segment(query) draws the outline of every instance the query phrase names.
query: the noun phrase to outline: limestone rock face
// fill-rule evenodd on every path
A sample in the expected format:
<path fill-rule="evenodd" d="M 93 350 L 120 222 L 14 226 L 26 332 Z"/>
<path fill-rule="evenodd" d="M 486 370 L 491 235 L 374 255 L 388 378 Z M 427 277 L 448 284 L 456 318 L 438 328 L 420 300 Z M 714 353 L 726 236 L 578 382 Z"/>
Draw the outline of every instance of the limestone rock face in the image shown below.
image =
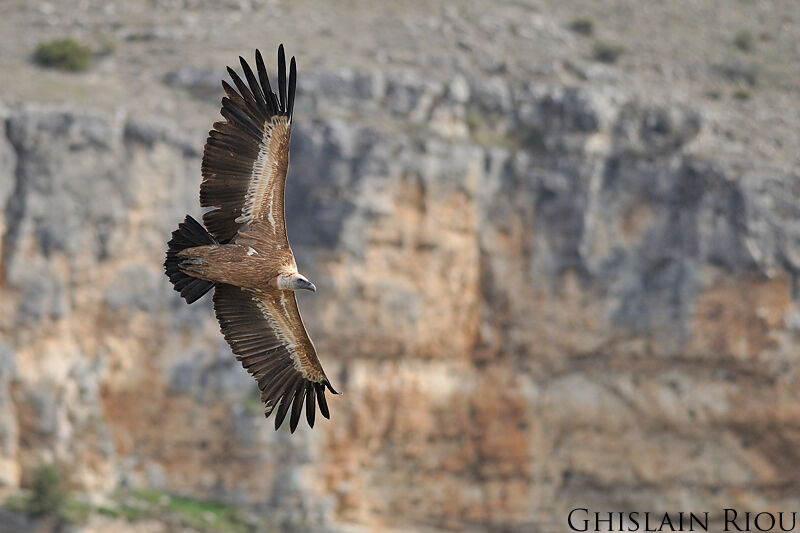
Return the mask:
<path fill-rule="evenodd" d="M 474 83 L 458 77 L 447 86 L 367 73 L 341 72 L 312 74 L 301 81 L 303 104 L 295 122 L 287 197 L 287 224 L 298 264 L 320 290 L 300 297 L 300 306 L 329 377 L 343 395 L 330 400 L 332 419 L 290 435 L 263 419 L 254 386 L 219 335 L 208 298 L 188 307 L 171 288 L 161 268 L 167 237 L 187 211 L 197 217 L 202 134 L 166 121 L 74 109 L 13 106 L 6 111 L 0 146 L 0 227 L 3 231 L 0 283 L 0 485 L 12 489 L 42 459 L 68 466 L 70 485 L 77 490 L 100 496 L 123 484 L 268 509 L 290 522 L 335 529 L 356 523 L 370 528 L 547 531 L 563 529 L 568 509 L 578 506 L 606 509 L 688 510 L 797 505 L 800 320 L 795 276 L 800 268 L 800 177 L 795 169 L 761 157 L 734 158 L 723 153 L 714 118 L 686 105 L 583 86 L 510 84 L 497 77 Z"/>

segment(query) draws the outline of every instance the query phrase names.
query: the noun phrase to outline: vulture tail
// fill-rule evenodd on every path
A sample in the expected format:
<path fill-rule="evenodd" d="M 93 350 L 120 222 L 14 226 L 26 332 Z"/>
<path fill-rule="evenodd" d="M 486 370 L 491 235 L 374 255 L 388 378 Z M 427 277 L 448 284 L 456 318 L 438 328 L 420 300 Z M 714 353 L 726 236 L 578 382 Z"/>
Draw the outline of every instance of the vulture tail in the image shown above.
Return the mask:
<path fill-rule="evenodd" d="M 216 244 L 216 241 L 201 224 L 188 214 L 185 219 L 172 234 L 172 238 L 168 243 L 168 249 L 164 265 L 166 274 L 170 281 L 188 304 L 195 302 L 214 286 L 213 282 L 192 277 L 180 270 L 179 263 L 183 260 L 176 255 L 184 249 L 200 246 Z"/>

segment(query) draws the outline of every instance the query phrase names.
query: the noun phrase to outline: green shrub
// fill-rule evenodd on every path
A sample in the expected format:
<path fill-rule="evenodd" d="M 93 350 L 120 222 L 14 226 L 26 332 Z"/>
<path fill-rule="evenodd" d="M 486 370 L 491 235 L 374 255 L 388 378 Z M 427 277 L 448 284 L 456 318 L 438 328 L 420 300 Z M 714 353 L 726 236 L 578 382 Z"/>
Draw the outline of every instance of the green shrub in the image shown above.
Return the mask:
<path fill-rule="evenodd" d="M 611 64 L 616 63 L 617 59 L 624 53 L 624 47 L 615 43 L 603 42 L 596 42 L 593 47 L 592 56 L 595 60 L 605 63 Z"/>
<path fill-rule="evenodd" d="M 733 43 L 738 49 L 744 52 L 749 52 L 753 50 L 755 42 L 753 36 L 750 32 L 746 30 L 742 30 L 737 33 L 734 38 Z"/>
<path fill-rule="evenodd" d="M 51 465 L 42 465 L 35 471 L 31 488 L 31 492 L 25 504 L 26 513 L 36 516 L 48 515 L 51 516 L 60 516 L 67 498 L 67 494 L 62 485 L 61 476 L 55 467 Z"/>
<path fill-rule="evenodd" d="M 737 88 L 733 93 L 733 97 L 738 100 L 748 100 L 752 97 L 752 93 L 749 89 L 743 88 Z"/>
<path fill-rule="evenodd" d="M 39 42 L 33 56 L 34 61 L 38 64 L 44 67 L 53 68 L 73 72 L 85 71 L 89 68 L 91 60 L 91 52 L 89 47 L 71 38 L 63 38 Z"/>
<path fill-rule="evenodd" d="M 586 17 L 576 17 L 569 25 L 569 29 L 579 34 L 588 36 L 593 34 L 594 29 L 593 22 L 590 18 Z"/>
<path fill-rule="evenodd" d="M 522 147 L 530 151 L 541 152 L 546 151 L 547 147 L 545 141 L 545 135 L 543 131 L 535 126 L 529 125 L 521 128 L 519 132 L 519 140 Z"/>
<path fill-rule="evenodd" d="M 748 64 L 737 62 L 729 62 L 712 65 L 712 71 L 719 75 L 726 80 L 739 85 L 751 87 L 757 85 L 759 74 L 759 69 L 757 64 Z"/>
<path fill-rule="evenodd" d="M 472 110 L 467 113 L 465 121 L 472 139 L 478 144 L 486 147 L 490 146 L 503 148 L 512 151 L 517 150 L 519 147 L 517 140 L 506 132 L 496 131 L 486 119 L 484 113 Z"/>

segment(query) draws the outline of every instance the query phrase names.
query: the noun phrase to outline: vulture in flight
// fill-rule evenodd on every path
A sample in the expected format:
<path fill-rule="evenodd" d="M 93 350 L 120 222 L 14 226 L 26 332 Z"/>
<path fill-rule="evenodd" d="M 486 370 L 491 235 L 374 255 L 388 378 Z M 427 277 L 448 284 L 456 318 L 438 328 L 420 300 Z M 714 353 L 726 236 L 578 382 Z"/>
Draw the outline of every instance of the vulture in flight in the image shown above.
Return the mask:
<path fill-rule="evenodd" d="M 300 315 L 294 292 L 301 289 L 315 291 L 317 287 L 299 272 L 287 237 L 284 212 L 284 194 L 289 158 L 289 149 L 296 84 L 296 62 L 292 56 L 287 80 L 284 49 L 282 44 L 278 51 L 277 93 L 273 92 L 261 54 L 255 50 L 256 74 L 241 56 L 240 61 L 246 82 L 229 66 L 228 72 L 236 88 L 223 81 L 222 121 L 214 123 L 206 142 L 202 162 L 201 207 L 210 208 L 203 216 L 203 225 L 188 215 L 173 233 L 166 254 L 165 271 L 175 289 L 190 304 L 212 289 L 215 313 L 224 336 L 237 358 L 257 382 L 267 418 L 275 411 L 275 429 L 279 428 L 290 410 L 290 431 L 296 430 L 305 402 L 307 423 L 313 428 L 317 404 L 324 418 L 330 417 L 324 389 L 336 394 L 324 372 Z"/>

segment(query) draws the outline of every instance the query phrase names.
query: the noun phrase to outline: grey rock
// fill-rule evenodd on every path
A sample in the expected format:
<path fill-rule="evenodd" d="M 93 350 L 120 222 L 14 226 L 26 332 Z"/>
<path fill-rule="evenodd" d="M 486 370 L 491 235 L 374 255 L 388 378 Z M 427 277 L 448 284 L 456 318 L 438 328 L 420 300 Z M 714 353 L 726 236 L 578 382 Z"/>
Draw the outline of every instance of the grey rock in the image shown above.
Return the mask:
<path fill-rule="evenodd" d="M 143 144 L 150 149 L 157 143 L 164 143 L 173 147 L 180 149 L 185 157 L 196 157 L 201 155 L 200 139 L 187 135 L 176 132 L 174 126 L 153 120 L 141 120 L 134 117 L 125 122 L 123 134 L 125 141 L 131 141 Z"/>
<path fill-rule="evenodd" d="M 122 267 L 108 287 L 104 299 L 106 305 L 110 311 L 124 310 L 129 311 L 135 310 L 146 311 L 151 310 L 157 305 L 163 302 L 163 298 L 157 298 L 157 295 L 163 295 L 161 282 L 164 275 L 162 270 L 154 268 L 150 265 L 142 265 L 130 264 Z"/>
<path fill-rule="evenodd" d="M 170 86 L 184 89 L 194 96 L 201 99 L 216 100 L 222 97 L 224 93 L 220 81 L 220 74 L 217 70 L 194 67 L 184 67 L 168 73 L 164 76 L 164 83 Z"/>
<path fill-rule="evenodd" d="M 490 111 L 503 112 L 507 112 L 511 110 L 512 100 L 510 88 L 504 79 L 498 76 L 497 76 L 476 80 L 473 90 L 473 95 L 472 97 L 479 106 Z"/>
<path fill-rule="evenodd" d="M 15 172 L 16 170 L 16 154 L 11 145 L 8 139 L 5 135 L 0 135 L 0 219 L 2 219 L 2 214 L 5 210 L 9 199 L 14 191 L 16 184 Z M 2 125 L 5 130 L 5 120 Z"/>
<path fill-rule="evenodd" d="M 341 71 L 339 72 L 311 72 L 298 80 L 298 91 L 302 94 L 307 94 L 311 97 L 346 105 L 365 105 L 382 99 L 386 90 L 386 82 L 383 74 L 377 71 L 366 73 L 358 73 L 351 71 Z"/>
<path fill-rule="evenodd" d="M 470 88 L 468 82 L 463 76 L 457 75 L 451 81 L 448 86 L 448 95 L 454 102 L 464 104 L 468 102 L 470 98 Z"/>

